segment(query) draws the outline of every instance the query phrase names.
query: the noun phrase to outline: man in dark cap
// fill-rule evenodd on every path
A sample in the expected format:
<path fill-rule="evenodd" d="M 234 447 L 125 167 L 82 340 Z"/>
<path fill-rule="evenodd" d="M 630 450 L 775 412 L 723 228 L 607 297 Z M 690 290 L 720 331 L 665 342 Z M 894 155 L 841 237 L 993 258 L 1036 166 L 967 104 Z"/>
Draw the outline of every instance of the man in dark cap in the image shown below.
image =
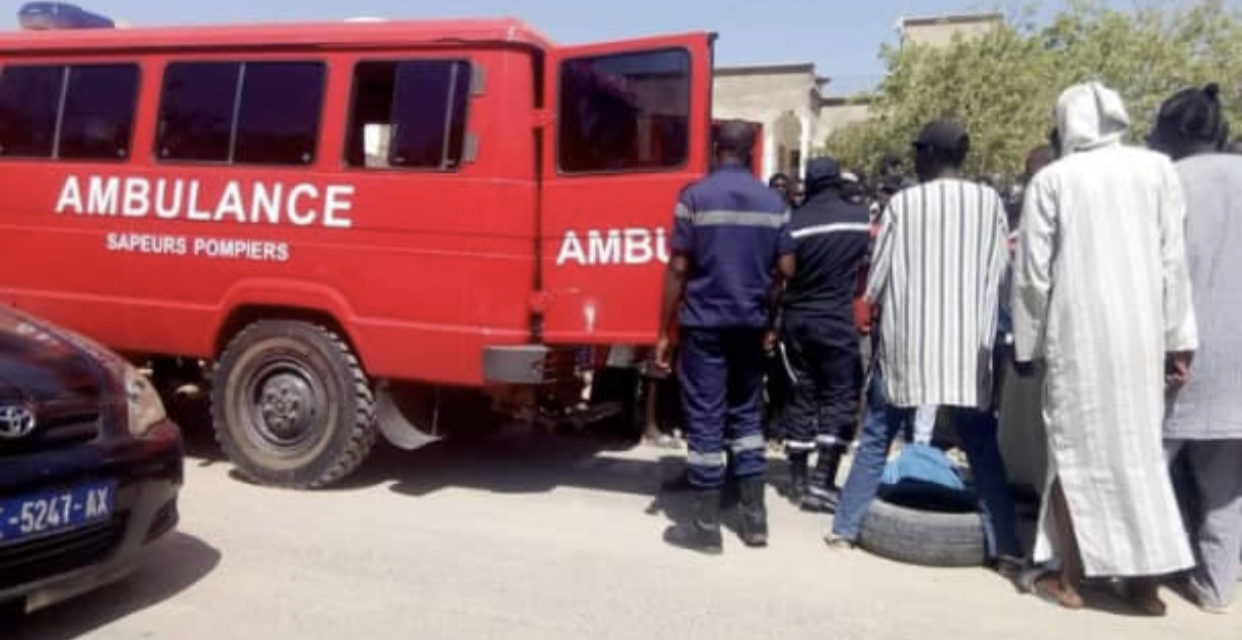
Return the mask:
<path fill-rule="evenodd" d="M 781 197 L 755 178 L 746 166 L 753 144 L 753 129 L 744 122 L 724 122 L 715 141 L 716 167 L 712 174 L 684 189 L 676 206 L 669 267 L 666 276 L 655 365 L 665 371 L 671 369 L 673 324 L 676 319 L 681 348 L 678 362 L 688 448 L 688 482 L 695 490 L 692 521 L 671 527 L 664 536 L 670 544 L 716 555 L 723 551 L 720 526 L 721 494 L 728 469 L 736 477 L 740 495 L 741 537 L 746 546 L 759 547 L 767 545 L 768 534 L 765 505 L 766 446 L 762 431 L 762 389 L 765 342 L 772 338 L 777 285 L 794 272 L 793 246 L 788 232 L 789 212 Z"/>
<path fill-rule="evenodd" d="M 877 492 L 891 443 L 920 406 L 938 405 L 956 428 L 968 458 L 977 489 L 989 556 L 1005 570 L 1016 570 L 1020 553 L 1016 536 L 1013 506 L 997 441 L 995 419 L 991 411 L 993 377 L 991 353 L 995 345 L 1001 280 L 1009 264 L 1006 212 L 996 191 L 961 179 L 961 170 L 969 150 L 969 137 L 961 126 L 948 120 L 928 124 L 914 144 L 916 168 L 921 184 L 895 194 L 883 216 L 872 259 L 866 299 L 880 307 L 879 375 L 873 375 L 869 401 L 886 404 L 884 412 L 869 411 L 857 452 L 828 541 L 831 546 L 851 546 L 858 541 L 867 508 Z"/>
<path fill-rule="evenodd" d="M 807 168 L 807 203 L 793 214 L 790 230 L 796 249 L 797 268 L 783 296 L 782 349 L 794 384 L 792 398 L 786 414 L 786 452 L 790 465 L 793 496 L 804 509 L 823 512 L 835 509 L 838 496 L 835 482 L 841 459 L 854 436 L 858 399 L 855 387 L 859 339 L 853 316 L 853 299 L 859 270 L 866 258 L 870 240 L 869 214 L 866 207 L 850 200 L 838 162 L 829 158 L 812 159 Z M 818 452 L 813 472 L 808 473 L 810 454 Z"/>

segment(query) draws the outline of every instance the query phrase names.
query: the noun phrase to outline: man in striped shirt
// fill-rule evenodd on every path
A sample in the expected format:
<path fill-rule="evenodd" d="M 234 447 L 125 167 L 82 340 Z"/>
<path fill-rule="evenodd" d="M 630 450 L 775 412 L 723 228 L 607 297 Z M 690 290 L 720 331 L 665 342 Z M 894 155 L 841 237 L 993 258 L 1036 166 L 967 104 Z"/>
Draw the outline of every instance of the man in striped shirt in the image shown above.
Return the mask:
<path fill-rule="evenodd" d="M 858 452 L 828 542 L 835 545 L 856 543 L 868 505 L 877 493 L 890 444 L 919 406 L 940 405 L 957 429 L 974 476 L 991 559 L 1011 561 L 1021 554 L 1015 532 L 1013 506 L 996 437 L 996 419 L 991 411 L 993 378 L 992 353 L 996 339 L 1001 279 L 1009 264 L 1006 211 L 996 191 L 959 178 L 969 147 L 969 137 L 959 124 L 941 120 L 927 126 L 915 143 L 915 164 L 921 183 L 894 196 L 884 214 L 873 257 L 866 298 L 881 307 L 879 366 L 887 408 L 883 419 L 865 420 Z"/>

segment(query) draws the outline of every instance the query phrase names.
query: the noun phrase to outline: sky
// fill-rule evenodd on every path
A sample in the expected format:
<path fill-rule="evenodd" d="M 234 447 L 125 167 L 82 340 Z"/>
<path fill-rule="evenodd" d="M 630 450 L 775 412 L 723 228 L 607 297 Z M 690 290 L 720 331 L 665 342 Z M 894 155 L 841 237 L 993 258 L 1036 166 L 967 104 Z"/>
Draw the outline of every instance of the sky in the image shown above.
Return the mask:
<path fill-rule="evenodd" d="M 1024 6 L 1037 5 L 1045 16 L 1063 4 L 1063 0 L 1026 1 L 1020 0 L 780 0 L 772 3 L 759 0 L 504 0 L 451 0 L 435 3 L 407 0 L 80 0 L 76 4 L 134 25 L 339 19 L 362 16 L 392 18 L 474 17 L 516 16 L 559 43 L 567 44 L 689 31 L 717 31 L 717 63 L 726 65 L 771 63 L 814 62 L 820 75 L 831 77 L 828 94 L 844 95 L 871 85 L 884 73 L 878 55 L 882 43 L 896 41 L 895 25 L 901 16 L 923 16 L 997 9 L 1014 15 Z M 1121 8 L 1143 5 L 1179 5 L 1191 0 L 1106 0 L 1106 4 Z M 0 12 L 0 28 L 15 28 L 17 9 L 23 0 L 3 3 L 13 8 Z"/>

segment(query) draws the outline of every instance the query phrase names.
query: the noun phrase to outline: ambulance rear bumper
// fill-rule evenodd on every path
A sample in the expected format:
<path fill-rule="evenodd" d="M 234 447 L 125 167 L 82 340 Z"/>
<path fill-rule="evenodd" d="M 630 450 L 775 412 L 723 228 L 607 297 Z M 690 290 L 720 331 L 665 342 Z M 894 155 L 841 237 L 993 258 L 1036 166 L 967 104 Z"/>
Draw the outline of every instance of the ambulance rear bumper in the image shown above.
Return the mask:
<path fill-rule="evenodd" d="M 543 385 L 573 378 L 577 370 L 578 350 L 571 347 L 551 347 L 544 345 L 514 345 L 489 347 L 485 348 L 483 355 L 484 376 L 487 383 L 494 385 Z"/>

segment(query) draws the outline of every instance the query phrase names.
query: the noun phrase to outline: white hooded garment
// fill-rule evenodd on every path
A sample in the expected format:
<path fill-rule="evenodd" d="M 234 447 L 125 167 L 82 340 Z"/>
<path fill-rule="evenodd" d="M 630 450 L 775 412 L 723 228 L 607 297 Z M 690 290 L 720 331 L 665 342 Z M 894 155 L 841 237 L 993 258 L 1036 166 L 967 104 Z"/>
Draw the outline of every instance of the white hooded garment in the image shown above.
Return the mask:
<path fill-rule="evenodd" d="M 1167 574 L 1194 565 L 1166 466 L 1162 441 L 1165 352 L 1194 350 L 1197 340 L 1183 236 L 1185 205 L 1173 163 L 1160 154 L 1120 144 L 1130 120 L 1118 94 L 1093 82 L 1070 88 L 1058 100 L 1057 117 L 1064 157 L 1037 175 L 1027 193 L 1017 248 L 1013 312 L 1017 356 L 1020 361 L 1047 361 L 1044 408 L 1049 450 L 1049 487 L 1058 476 L 1064 489 L 1087 575 L 1123 577 Z M 1056 527 L 1045 498 L 1034 559 L 1043 563 L 1053 556 L 1050 538 Z"/>

